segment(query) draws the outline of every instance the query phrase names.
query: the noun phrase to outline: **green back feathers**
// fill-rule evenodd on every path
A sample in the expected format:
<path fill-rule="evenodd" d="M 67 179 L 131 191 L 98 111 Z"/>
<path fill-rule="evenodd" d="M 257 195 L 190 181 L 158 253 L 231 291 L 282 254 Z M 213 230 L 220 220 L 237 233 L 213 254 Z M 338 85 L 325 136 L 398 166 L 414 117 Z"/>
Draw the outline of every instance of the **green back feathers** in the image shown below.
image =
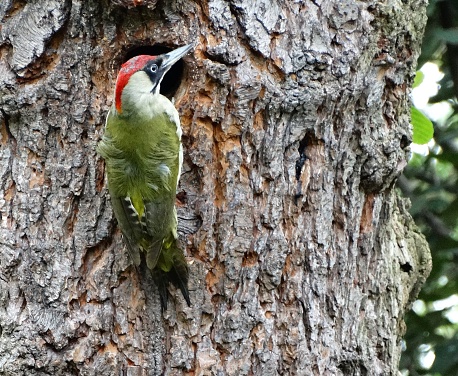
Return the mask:
<path fill-rule="evenodd" d="M 179 153 L 180 141 L 176 132 L 176 126 L 165 116 L 160 115 L 152 119 L 145 120 L 137 119 L 128 119 L 114 115 L 111 111 L 107 121 L 106 131 L 102 141 L 99 145 L 98 152 L 105 158 L 109 184 L 110 194 L 121 197 L 131 196 L 135 207 L 139 211 L 143 210 L 138 205 L 140 196 L 143 200 L 155 200 L 166 195 L 175 197 L 175 193 L 179 171 Z M 131 125 L 132 120 L 136 123 Z"/>

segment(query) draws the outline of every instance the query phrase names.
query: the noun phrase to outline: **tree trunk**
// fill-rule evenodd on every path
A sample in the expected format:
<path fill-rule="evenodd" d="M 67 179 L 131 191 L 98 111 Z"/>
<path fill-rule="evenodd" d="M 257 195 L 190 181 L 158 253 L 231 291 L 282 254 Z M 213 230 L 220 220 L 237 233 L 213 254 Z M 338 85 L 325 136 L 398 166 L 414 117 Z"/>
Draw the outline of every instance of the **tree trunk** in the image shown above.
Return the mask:
<path fill-rule="evenodd" d="M 406 201 L 397 196 L 393 184 L 408 160 L 411 136 L 409 95 L 425 20 L 425 0 L 359 2 L 335 0 L 293 2 L 281 0 L 154 1 L 150 0 L 53 0 L 33 1 L 7 0 L 0 3 L 1 34 L 0 57 L 0 213 L 0 375 L 296 375 L 396 375 L 404 330 L 403 316 L 415 298 L 431 267 L 428 246 L 408 215 Z M 162 315 L 155 286 L 143 286 L 130 263 L 112 212 L 104 180 L 104 164 L 94 150 L 103 130 L 105 115 L 113 100 L 114 82 L 121 63 L 130 55 L 163 47 L 173 48 L 196 41 L 195 51 L 184 58 L 184 71 L 171 78 L 170 85 L 182 83 L 173 96 L 181 116 L 185 156 L 178 197 L 180 239 L 189 261 L 192 308 L 188 308 L 175 289 L 168 310 Z"/>

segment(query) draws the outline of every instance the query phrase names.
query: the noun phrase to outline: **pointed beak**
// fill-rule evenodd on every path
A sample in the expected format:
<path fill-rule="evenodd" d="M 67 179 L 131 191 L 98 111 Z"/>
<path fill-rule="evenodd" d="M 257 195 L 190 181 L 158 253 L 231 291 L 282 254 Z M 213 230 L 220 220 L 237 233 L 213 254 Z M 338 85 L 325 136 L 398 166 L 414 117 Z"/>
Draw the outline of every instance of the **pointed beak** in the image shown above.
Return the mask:
<path fill-rule="evenodd" d="M 179 48 L 165 54 L 161 56 L 162 58 L 162 62 L 161 69 L 164 73 L 165 74 L 173 65 L 174 64 L 194 47 L 194 44 L 189 44 L 187 45 Z"/>

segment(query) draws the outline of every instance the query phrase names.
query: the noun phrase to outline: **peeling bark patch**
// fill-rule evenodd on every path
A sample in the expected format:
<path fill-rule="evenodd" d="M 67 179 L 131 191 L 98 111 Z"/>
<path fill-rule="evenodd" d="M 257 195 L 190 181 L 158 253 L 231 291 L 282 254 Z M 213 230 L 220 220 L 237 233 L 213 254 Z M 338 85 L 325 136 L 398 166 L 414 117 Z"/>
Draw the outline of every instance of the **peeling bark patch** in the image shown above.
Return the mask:
<path fill-rule="evenodd" d="M 16 141 L 10 131 L 8 117 L 3 110 L 0 110 L 0 146 L 2 146 L 0 153 L 0 188 L 3 192 L 0 196 L 0 222 L 7 230 L 13 230 L 14 226 L 14 218 L 12 214 L 13 207 L 13 203 L 16 193 L 16 183 L 11 175 L 14 158 L 16 154 Z"/>
<path fill-rule="evenodd" d="M 2 124 L 2 125 L 0 129 L 0 144 L 4 146 L 5 146 L 10 142 L 14 143 L 12 145 L 15 153 L 16 147 L 16 141 L 13 135 L 11 134 L 9 122 L 9 116 L 2 110 L 4 109 L 0 109 Z"/>
<path fill-rule="evenodd" d="M 111 295 L 110 289 L 108 283 L 105 279 L 105 270 L 110 267 L 111 263 L 113 262 L 111 253 L 107 247 L 107 241 L 103 241 L 96 245 L 87 249 L 82 265 L 82 273 L 86 282 L 91 288 L 93 294 L 87 297 L 88 300 L 98 300 L 102 301 L 110 297 Z"/>
<path fill-rule="evenodd" d="M 370 193 L 366 195 L 366 197 L 362 212 L 360 224 L 360 233 L 363 234 L 369 233 L 373 231 L 373 213 L 375 197 L 376 197 L 374 193 Z"/>
<path fill-rule="evenodd" d="M 71 209 L 69 210 L 69 214 L 64 224 L 69 234 L 73 234 L 75 223 L 77 222 L 79 210 L 79 197 L 77 196 L 75 197 L 71 197 L 70 201 L 71 203 Z"/>
<path fill-rule="evenodd" d="M 27 4 L 20 13 L 8 20 L 3 27 L 2 34 L 9 36 L 9 40 L 13 46 L 13 53 L 11 63 L 12 68 L 17 74 L 22 75 L 20 71 L 25 68 L 37 58 L 41 56 L 45 50 L 45 46 L 55 32 L 59 30 L 67 20 L 71 5 L 71 1 L 57 1 L 49 0 L 45 5 L 32 3 Z"/>
<path fill-rule="evenodd" d="M 208 289 L 214 294 L 221 290 L 220 287 L 221 287 L 221 283 L 223 280 L 224 272 L 225 271 L 220 268 L 216 268 L 218 269 L 213 269 L 209 271 L 206 275 L 206 279 L 205 283 Z"/>
<path fill-rule="evenodd" d="M 308 181 L 310 177 L 308 173 L 304 173 L 304 167 L 307 160 L 310 160 L 310 163 L 314 163 L 310 159 L 310 156 L 312 153 L 311 149 L 323 143 L 315 137 L 311 132 L 307 132 L 307 134 L 303 137 L 299 143 L 298 149 L 299 157 L 295 160 L 295 166 L 296 192 L 294 196 L 294 202 L 296 206 L 304 194 L 303 189 L 307 189 Z"/>
<path fill-rule="evenodd" d="M 4 199 L 7 201 L 9 201 L 13 200 L 14 197 L 16 192 L 16 185 L 13 180 L 13 182 L 5 189 L 4 195 Z"/>
<path fill-rule="evenodd" d="M 46 75 L 53 71 L 60 60 L 61 56 L 58 52 L 61 44 L 64 40 L 66 35 L 66 24 L 65 24 L 51 36 L 50 40 L 46 42 L 46 47 L 42 55 L 38 56 L 26 67 L 16 72 L 18 75 L 18 82 L 30 84 L 34 80 Z"/>
<path fill-rule="evenodd" d="M 10 19 L 14 17 L 23 10 L 27 3 L 27 1 L 23 0 L 5 0 L 0 3 L 0 47 L 1 45 L 1 40 L 5 38 L 2 36 L 1 31 L 2 25 L 6 23 Z"/>
<path fill-rule="evenodd" d="M 29 185 L 29 189 L 39 188 L 44 185 L 45 179 L 44 169 L 43 162 L 40 162 L 40 158 L 32 152 L 29 152 L 27 163 L 28 166 L 30 166 Z"/>
<path fill-rule="evenodd" d="M 242 267 L 253 267 L 257 265 L 258 265 L 259 261 L 258 254 L 257 254 L 254 252 L 248 251 L 250 252 L 245 253 L 242 263 Z"/>

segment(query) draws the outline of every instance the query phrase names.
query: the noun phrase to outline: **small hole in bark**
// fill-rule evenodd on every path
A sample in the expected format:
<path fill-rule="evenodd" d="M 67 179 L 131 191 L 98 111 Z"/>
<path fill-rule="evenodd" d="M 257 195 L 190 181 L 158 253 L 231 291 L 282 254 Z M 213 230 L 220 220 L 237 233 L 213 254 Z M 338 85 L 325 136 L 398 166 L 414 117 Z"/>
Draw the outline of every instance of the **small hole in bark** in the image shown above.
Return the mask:
<path fill-rule="evenodd" d="M 404 134 L 401 138 L 400 145 L 401 149 L 404 149 L 411 144 L 411 139 L 410 139 L 405 135 Z"/>
<path fill-rule="evenodd" d="M 182 59 L 181 59 L 175 63 L 166 74 L 163 79 L 160 88 L 160 93 L 170 99 L 174 96 L 180 84 L 183 77 L 184 69 L 184 63 Z M 121 62 L 123 63 L 136 56 L 141 55 L 149 55 L 156 56 L 167 53 L 175 49 L 176 48 L 171 48 L 161 45 L 150 45 L 148 46 L 141 46 L 130 49 L 126 54 Z"/>
<path fill-rule="evenodd" d="M 407 262 L 403 264 L 400 264 L 401 269 L 403 272 L 410 273 L 413 269 L 412 265 L 408 262 Z"/>

